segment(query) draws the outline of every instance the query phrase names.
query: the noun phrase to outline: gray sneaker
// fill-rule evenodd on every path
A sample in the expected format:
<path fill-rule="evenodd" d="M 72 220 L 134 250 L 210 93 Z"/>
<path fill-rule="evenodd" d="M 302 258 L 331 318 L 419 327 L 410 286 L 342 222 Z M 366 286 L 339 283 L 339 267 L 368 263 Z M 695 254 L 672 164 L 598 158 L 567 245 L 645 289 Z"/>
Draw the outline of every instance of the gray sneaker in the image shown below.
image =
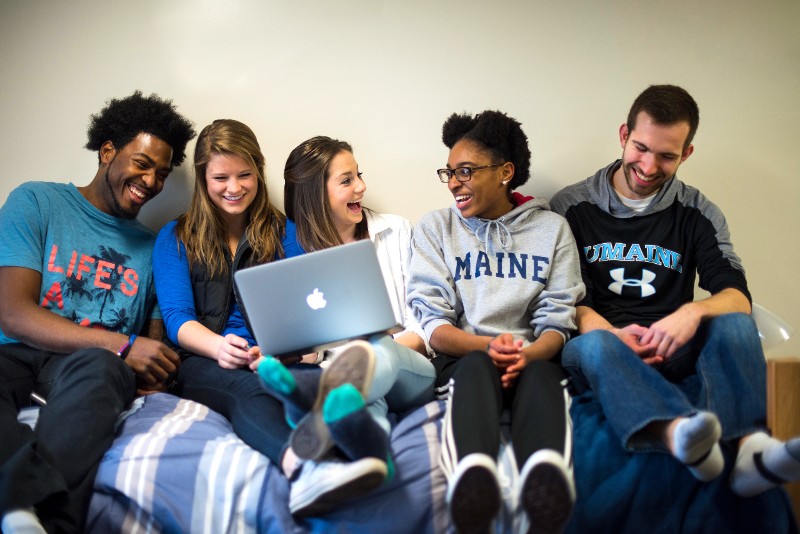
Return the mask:
<path fill-rule="evenodd" d="M 299 517 L 306 516 L 314 516 L 326 513 L 342 502 L 364 495 L 381 485 L 386 478 L 388 472 L 386 463 L 375 458 L 370 457 L 352 462 L 338 460 L 326 460 L 321 462 L 305 461 L 297 472 L 297 477 L 291 481 L 289 507 L 292 514 Z"/>
<path fill-rule="evenodd" d="M 366 341 L 358 340 L 347 344 L 342 352 L 337 355 L 324 370 L 321 377 L 316 400 L 311 410 L 301 420 L 290 436 L 290 446 L 299 458 L 310 460 L 320 460 L 333 446 L 333 441 L 328 428 L 322 417 L 322 407 L 330 391 L 346 383 L 351 383 L 365 398 L 371 385 L 375 366 L 375 353 L 371 345 Z"/>

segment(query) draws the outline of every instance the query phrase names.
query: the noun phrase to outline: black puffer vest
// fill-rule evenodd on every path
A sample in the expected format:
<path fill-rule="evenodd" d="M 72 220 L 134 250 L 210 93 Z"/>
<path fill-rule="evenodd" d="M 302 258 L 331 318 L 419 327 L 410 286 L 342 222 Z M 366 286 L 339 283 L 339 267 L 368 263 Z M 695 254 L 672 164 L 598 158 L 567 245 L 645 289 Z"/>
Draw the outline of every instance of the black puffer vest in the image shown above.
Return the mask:
<path fill-rule="evenodd" d="M 196 314 L 200 323 L 213 332 L 218 334 L 223 331 L 231 309 L 232 299 L 236 299 L 233 275 L 237 270 L 255 265 L 254 255 L 245 235 L 243 236 L 236 251 L 235 257 L 231 260 L 229 252 L 225 251 L 229 267 L 228 272 L 211 276 L 205 265 L 197 262 L 191 267 L 190 274 Z M 249 325 L 243 306 L 239 302 L 240 310 L 247 324 Z M 181 350 L 181 357 L 184 358 L 192 354 Z"/>

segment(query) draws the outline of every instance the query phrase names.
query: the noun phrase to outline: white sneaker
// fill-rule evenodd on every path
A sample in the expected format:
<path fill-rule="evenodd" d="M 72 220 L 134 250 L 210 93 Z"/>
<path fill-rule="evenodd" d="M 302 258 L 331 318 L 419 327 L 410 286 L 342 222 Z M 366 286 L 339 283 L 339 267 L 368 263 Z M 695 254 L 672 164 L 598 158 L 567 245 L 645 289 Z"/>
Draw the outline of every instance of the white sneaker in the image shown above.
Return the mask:
<path fill-rule="evenodd" d="M 519 481 L 519 503 L 527 515 L 530 525 L 529 532 L 544 533 L 559 533 L 563 531 L 571 514 L 576 496 L 574 482 L 571 470 L 561 454 L 551 449 L 542 449 L 530 456 L 521 471 Z"/>
<path fill-rule="evenodd" d="M 322 514 L 332 509 L 339 503 L 365 494 L 381 485 L 387 477 L 388 472 L 386 463 L 375 458 L 370 457 L 352 462 L 346 462 L 338 460 L 327 460 L 320 462 L 305 461 L 297 471 L 297 477 L 291 480 L 289 507 L 292 514 L 298 516 L 312 516 Z"/>
<path fill-rule="evenodd" d="M 492 523 L 500 510 L 501 496 L 496 465 L 494 460 L 486 454 L 480 453 L 474 453 L 468 455 L 458 462 L 453 476 L 448 485 L 447 496 L 447 501 L 450 517 L 457 534 L 474 534 L 491 532 Z"/>
<path fill-rule="evenodd" d="M 6 512 L 0 524 L 0 530 L 6 534 L 47 534 L 44 528 L 33 510 L 34 509 L 14 509 Z"/>

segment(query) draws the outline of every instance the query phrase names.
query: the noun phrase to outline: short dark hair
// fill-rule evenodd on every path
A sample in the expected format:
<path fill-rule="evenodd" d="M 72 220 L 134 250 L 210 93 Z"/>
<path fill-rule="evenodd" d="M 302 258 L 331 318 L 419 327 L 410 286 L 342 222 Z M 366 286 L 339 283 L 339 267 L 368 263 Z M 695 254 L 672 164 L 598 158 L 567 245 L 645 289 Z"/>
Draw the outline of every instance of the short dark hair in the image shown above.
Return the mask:
<path fill-rule="evenodd" d="M 530 176 L 530 163 L 531 155 L 527 138 L 518 121 L 499 111 L 487 110 L 478 114 L 473 117 L 467 114 L 453 114 L 445 121 L 442 131 L 442 140 L 449 150 L 460 140 L 465 139 L 476 143 L 488 151 L 496 163 L 512 162 L 515 170 L 508 189 L 513 189 L 526 183 Z"/>
<path fill-rule="evenodd" d="M 138 90 L 129 96 L 121 99 L 111 99 L 99 113 L 92 115 L 87 132 L 88 141 L 84 148 L 98 152 L 105 141 L 111 141 L 116 149 L 121 149 L 129 143 L 138 135 L 143 133 L 152 135 L 167 143 L 173 150 L 171 165 L 176 168 L 184 161 L 186 145 L 196 134 L 192 123 L 178 113 L 172 101 L 163 99 L 154 93 L 146 97 Z"/>
<path fill-rule="evenodd" d="M 699 109 L 695 101 L 685 89 L 674 85 L 651 85 L 636 98 L 629 112 L 627 120 L 627 127 L 629 131 L 633 131 L 636 125 L 637 117 L 641 111 L 646 112 L 658 125 L 671 125 L 681 122 L 687 122 L 691 127 L 683 148 L 686 149 L 691 143 L 699 125 Z"/>

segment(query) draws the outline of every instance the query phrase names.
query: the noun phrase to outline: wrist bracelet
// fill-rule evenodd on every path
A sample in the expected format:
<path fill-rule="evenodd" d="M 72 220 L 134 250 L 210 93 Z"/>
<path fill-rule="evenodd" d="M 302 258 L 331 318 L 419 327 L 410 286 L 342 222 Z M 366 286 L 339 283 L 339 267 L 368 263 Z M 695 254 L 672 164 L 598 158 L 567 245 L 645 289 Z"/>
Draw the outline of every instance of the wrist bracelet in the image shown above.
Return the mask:
<path fill-rule="evenodd" d="M 129 338 L 127 342 L 118 350 L 117 355 L 119 357 L 124 361 L 126 358 L 138 335 L 132 334 Z"/>

